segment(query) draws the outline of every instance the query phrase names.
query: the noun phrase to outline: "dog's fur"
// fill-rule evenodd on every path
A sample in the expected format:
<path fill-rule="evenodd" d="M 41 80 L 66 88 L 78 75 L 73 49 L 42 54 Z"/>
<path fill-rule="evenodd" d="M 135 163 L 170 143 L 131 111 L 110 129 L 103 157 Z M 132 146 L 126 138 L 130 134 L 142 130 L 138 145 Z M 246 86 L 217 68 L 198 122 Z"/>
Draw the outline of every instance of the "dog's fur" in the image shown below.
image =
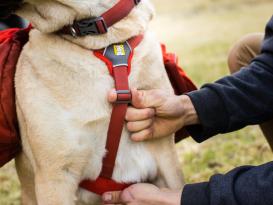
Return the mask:
<path fill-rule="evenodd" d="M 23 50 L 18 63 L 15 82 L 16 86 L 16 103 L 22 139 L 23 152 L 16 160 L 17 171 L 22 185 L 22 205 L 49 205 L 100 204 L 100 198 L 96 195 L 78 188 L 79 182 L 84 179 L 96 179 L 101 171 L 102 159 L 106 152 L 105 145 L 108 126 L 112 108 L 107 99 L 107 93 L 114 87 L 112 79 L 105 64 L 94 56 L 91 50 L 103 48 L 111 44 L 124 41 L 138 34 L 145 33 L 144 41 L 136 48 L 132 63 L 132 71 L 129 78 L 130 86 L 140 89 L 164 89 L 169 93 L 173 92 L 163 65 L 160 45 L 147 30 L 148 24 L 153 16 L 153 9 L 149 0 L 145 0 L 125 18 L 110 28 L 108 34 L 97 36 L 88 36 L 75 39 L 69 36 L 55 34 L 54 32 L 77 19 L 77 20 L 92 16 L 98 16 L 114 5 L 119 0 L 26 0 L 17 13 L 29 20 L 35 28 L 30 33 L 29 41 Z M 162 187 L 168 187 L 174 189 L 182 189 L 182 180 L 172 136 L 148 142 L 135 143 L 130 140 L 129 134 L 125 127 L 123 132 L 114 172 L 113 179 L 119 182 L 150 182 Z"/>

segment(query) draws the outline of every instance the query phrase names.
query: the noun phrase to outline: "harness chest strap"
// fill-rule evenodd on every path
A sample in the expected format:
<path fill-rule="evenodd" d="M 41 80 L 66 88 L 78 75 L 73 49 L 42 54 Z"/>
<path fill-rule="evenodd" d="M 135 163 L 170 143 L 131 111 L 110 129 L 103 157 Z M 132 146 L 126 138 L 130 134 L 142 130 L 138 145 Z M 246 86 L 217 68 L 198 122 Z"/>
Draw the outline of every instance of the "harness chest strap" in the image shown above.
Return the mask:
<path fill-rule="evenodd" d="M 96 181 L 85 180 L 79 185 L 83 188 L 87 190 L 101 195 L 102 194 L 107 191 L 117 191 L 122 190 L 132 184 L 117 183 L 111 179 L 113 174 L 117 154 L 121 137 L 128 105 L 131 101 L 131 95 L 129 87 L 128 78 L 131 68 L 131 62 L 133 55 L 134 48 L 137 47 L 142 40 L 144 36 L 140 35 L 129 40 L 124 43 L 120 44 L 115 44 L 108 47 L 103 50 L 94 51 L 94 55 L 106 63 L 110 73 L 114 79 L 116 91 L 118 96 L 117 100 L 113 107 L 112 113 L 108 130 L 107 135 L 106 149 L 108 152 L 104 158 L 103 163 L 102 170 L 99 177 Z"/>

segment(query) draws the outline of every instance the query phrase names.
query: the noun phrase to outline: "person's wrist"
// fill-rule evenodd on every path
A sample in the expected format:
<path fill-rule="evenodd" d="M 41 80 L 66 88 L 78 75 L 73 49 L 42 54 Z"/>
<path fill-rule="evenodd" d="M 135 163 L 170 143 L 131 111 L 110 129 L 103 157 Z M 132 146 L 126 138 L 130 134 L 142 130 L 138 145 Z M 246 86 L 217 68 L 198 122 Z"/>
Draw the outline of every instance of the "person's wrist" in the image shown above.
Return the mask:
<path fill-rule="evenodd" d="M 197 114 L 196 110 L 189 96 L 185 95 L 180 95 L 182 96 L 179 96 L 181 104 L 183 108 L 183 117 L 182 115 L 184 126 L 195 125 L 193 124 L 198 124 L 200 123 L 199 118 Z"/>
<path fill-rule="evenodd" d="M 180 205 L 181 203 L 181 197 L 182 191 L 180 190 L 176 190 L 178 191 L 163 189 L 161 195 L 162 199 L 160 201 L 162 202 L 159 204 L 166 205 Z"/>

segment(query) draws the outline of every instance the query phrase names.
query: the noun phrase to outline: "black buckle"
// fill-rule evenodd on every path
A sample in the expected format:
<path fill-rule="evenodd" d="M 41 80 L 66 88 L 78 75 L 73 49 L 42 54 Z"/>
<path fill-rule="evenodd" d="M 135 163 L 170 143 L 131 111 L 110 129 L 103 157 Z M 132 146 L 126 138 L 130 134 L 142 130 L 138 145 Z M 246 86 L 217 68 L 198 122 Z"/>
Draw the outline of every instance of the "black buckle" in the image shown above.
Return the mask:
<path fill-rule="evenodd" d="M 131 103 L 131 100 L 132 96 L 130 90 L 116 90 L 117 95 L 117 99 L 115 103 L 120 104 L 127 104 Z M 130 96 L 126 99 L 119 98 L 121 97 L 118 95 L 124 95 L 126 94 Z"/>
<path fill-rule="evenodd" d="M 98 18 L 85 19 L 80 21 L 74 22 L 73 27 L 72 29 L 71 27 L 71 32 L 74 37 L 80 36 L 93 35 L 97 35 L 107 33 L 108 29 L 104 19 L 102 18 L 104 17 L 96 17 Z M 102 25 L 104 30 L 100 30 L 100 29 L 98 26 L 99 21 Z M 74 28 L 74 32 L 73 30 Z"/>
<path fill-rule="evenodd" d="M 136 6 L 137 5 L 142 1 L 140 0 L 134 0 Z"/>

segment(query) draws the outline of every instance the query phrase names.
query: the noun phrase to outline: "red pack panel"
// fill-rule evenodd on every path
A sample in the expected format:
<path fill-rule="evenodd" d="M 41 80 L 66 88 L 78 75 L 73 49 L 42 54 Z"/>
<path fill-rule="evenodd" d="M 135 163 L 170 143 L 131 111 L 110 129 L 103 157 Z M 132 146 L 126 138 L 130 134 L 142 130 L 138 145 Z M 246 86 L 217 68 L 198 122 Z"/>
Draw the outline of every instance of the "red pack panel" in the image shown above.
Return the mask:
<path fill-rule="evenodd" d="M 161 44 L 162 50 L 163 58 L 166 70 L 167 73 L 171 83 L 176 95 L 181 95 L 183 94 L 198 89 L 195 85 L 191 80 L 186 74 L 184 70 L 178 64 L 178 60 L 177 56 L 173 53 L 167 53 L 165 45 Z M 175 141 L 178 142 L 180 141 L 189 135 L 185 129 L 180 129 L 182 130 L 177 131 L 175 137 Z"/>
<path fill-rule="evenodd" d="M 23 45 L 27 42 L 28 38 L 29 29 L 19 30 L 21 29 L 8 29 L 0 32 L 0 167 L 8 162 L 15 157 L 20 150 L 20 139 L 18 127 L 16 111 L 15 102 L 15 97 L 14 78 L 16 66 L 19 57 L 22 49 Z"/>
<path fill-rule="evenodd" d="M 8 41 L 11 40 L 14 34 L 20 30 L 19 28 L 11 28 L 13 29 L 9 29 L 1 31 L 0 32 L 0 41 L 1 45 L 4 41 Z M 1 52 L 2 54 L 2 51 Z"/>

